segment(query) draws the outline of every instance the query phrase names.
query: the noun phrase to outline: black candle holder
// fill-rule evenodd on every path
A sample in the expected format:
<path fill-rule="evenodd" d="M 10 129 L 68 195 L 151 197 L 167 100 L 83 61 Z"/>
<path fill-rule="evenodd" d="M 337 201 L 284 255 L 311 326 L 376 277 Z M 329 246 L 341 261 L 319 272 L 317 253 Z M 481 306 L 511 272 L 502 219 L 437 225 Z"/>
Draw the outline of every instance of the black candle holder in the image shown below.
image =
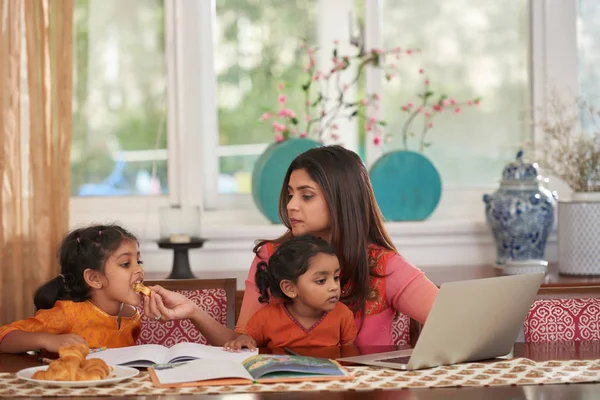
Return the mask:
<path fill-rule="evenodd" d="M 191 271 L 189 259 L 189 249 L 201 248 L 206 240 L 198 237 L 191 237 L 190 242 L 180 243 L 174 243 L 167 239 L 162 239 L 157 241 L 159 248 L 173 250 L 174 254 L 172 269 L 170 274 L 166 279 L 189 279 L 196 278 Z"/>

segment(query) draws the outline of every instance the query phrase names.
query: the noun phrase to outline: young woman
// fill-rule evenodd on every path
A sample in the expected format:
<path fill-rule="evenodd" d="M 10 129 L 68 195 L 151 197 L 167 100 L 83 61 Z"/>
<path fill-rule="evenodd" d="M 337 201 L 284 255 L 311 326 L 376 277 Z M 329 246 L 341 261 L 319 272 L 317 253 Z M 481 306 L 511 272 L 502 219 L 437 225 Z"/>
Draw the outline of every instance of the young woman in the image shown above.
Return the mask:
<path fill-rule="evenodd" d="M 266 305 L 259 302 L 260 293 L 255 281 L 257 267 L 260 262 L 267 262 L 277 246 L 296 236 L 309 234 L 323 238 L 334 247 L 341 266 L 341 299 L 354 313 L 358 334 L 355 345 L 392 345 L 392 321 L 398 311 L 424 324 L 439 289 L 424 274 L 399 255 L 386 231 L 381 214 L 375 200 L 367 170 L 357 154 L 340 146 L 322 146 L 308 151 L 298 156 L 289 166 L 284 180 L 279 203 L 280 220 L 289 229 L 284 235 L 274 240 L 260 240 L 254 250 L 256 255 L 248 275 L 242 306 L 235 333 L 224 330 L 212 340 L 208 339 L 212 344 L 222 345 L 244 332 L 248 319 Z M 201 331 L 206 330 L 208 323 L 203 315 L 195 311 L 196 307 L 172 293 L 159 288 L 156 296 L 151 298 L 146 310 L 154 315 L 160 312 L 167 317 L 190 318 Z"/>

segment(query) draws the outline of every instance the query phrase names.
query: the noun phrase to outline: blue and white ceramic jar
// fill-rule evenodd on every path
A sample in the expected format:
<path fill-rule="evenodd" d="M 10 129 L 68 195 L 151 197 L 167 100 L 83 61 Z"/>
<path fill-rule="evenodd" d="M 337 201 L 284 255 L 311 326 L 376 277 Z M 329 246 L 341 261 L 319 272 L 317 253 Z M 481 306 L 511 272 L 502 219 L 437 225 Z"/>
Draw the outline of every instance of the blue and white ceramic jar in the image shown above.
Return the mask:
<path fill-rule="evenodd" d="M 543 185 L 543 179 L 538 172 L 538 165 L 534 163 L 525 163 L 522 158 L 523 152 L 519 151 L 515 162 L 510 163 L 504 168 L 499 189 L 492 195 L 485 194 L 483 198 L 485 205 L 485 211 L 488 224 L 491 228 L 496 244 L 496 263 L 503 266 L 505 273 L 510 274 L 546 272 L 548 262 L 543 258 L 548 237 L 554 225 L 557 193 L 548 191 Z"/>

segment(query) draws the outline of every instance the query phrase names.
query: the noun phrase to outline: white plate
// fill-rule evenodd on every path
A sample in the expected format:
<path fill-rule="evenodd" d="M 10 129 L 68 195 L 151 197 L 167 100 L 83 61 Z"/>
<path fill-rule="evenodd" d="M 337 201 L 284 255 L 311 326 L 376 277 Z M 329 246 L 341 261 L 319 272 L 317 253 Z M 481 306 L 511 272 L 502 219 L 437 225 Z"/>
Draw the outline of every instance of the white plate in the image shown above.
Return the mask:
<path fill-rule="evenodd" d="M 42 385 L 48 386 L 71 387 L 87 387 L 111 384 L 131 378 L 139 374 L 139 370 L 130 367 L 118 366 L 112 366 L 113 371 L 110 374 L 108 378 L 101 380 L 73 381 L 61 381 L 47 380 L 31 379 L 32 375 L 37 371 L 42 370 L 46 370 L 49 366 L 39 366 L 37 367 L 32 367 L 18 371 L 16 375 L 20 379 Z"/>

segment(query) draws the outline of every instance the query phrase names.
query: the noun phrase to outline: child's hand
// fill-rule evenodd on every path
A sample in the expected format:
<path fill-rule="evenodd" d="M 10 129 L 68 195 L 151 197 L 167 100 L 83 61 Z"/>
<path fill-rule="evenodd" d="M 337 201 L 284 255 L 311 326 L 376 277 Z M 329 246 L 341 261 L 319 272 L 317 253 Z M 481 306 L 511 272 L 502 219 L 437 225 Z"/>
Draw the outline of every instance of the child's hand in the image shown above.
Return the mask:
<path fill-rule="evenodd" d="M 78 335 L 74 334 L 47 334 L 47 338 L 44 338 L 44 344 L 43 348 L 49 352 L 58 353 L 58 349 L 61 347 L 76 344 L 87 344 L 83 338 Z"/>
<path fill-rule="evenodd" d="M 162 321 L 177 320 L 189 318 L 193 314 L 197 307 L 193 301 L 181 294 L 167 290 L 158 285 L 150 287 L 152 291 L 150 297 L 144 296 L 143 300 L 144 306 L 144 312 L 147 317 Z"/>
<path fill-rule="evenodd" d="M 247 335 L 239 335 L 235 340 L 225 343 L 224 350 L 234 352 L 239 352 L 244 346 L 250 350 L 256 350 L 256 344 L 255 340 L 251 337 Z"/>

